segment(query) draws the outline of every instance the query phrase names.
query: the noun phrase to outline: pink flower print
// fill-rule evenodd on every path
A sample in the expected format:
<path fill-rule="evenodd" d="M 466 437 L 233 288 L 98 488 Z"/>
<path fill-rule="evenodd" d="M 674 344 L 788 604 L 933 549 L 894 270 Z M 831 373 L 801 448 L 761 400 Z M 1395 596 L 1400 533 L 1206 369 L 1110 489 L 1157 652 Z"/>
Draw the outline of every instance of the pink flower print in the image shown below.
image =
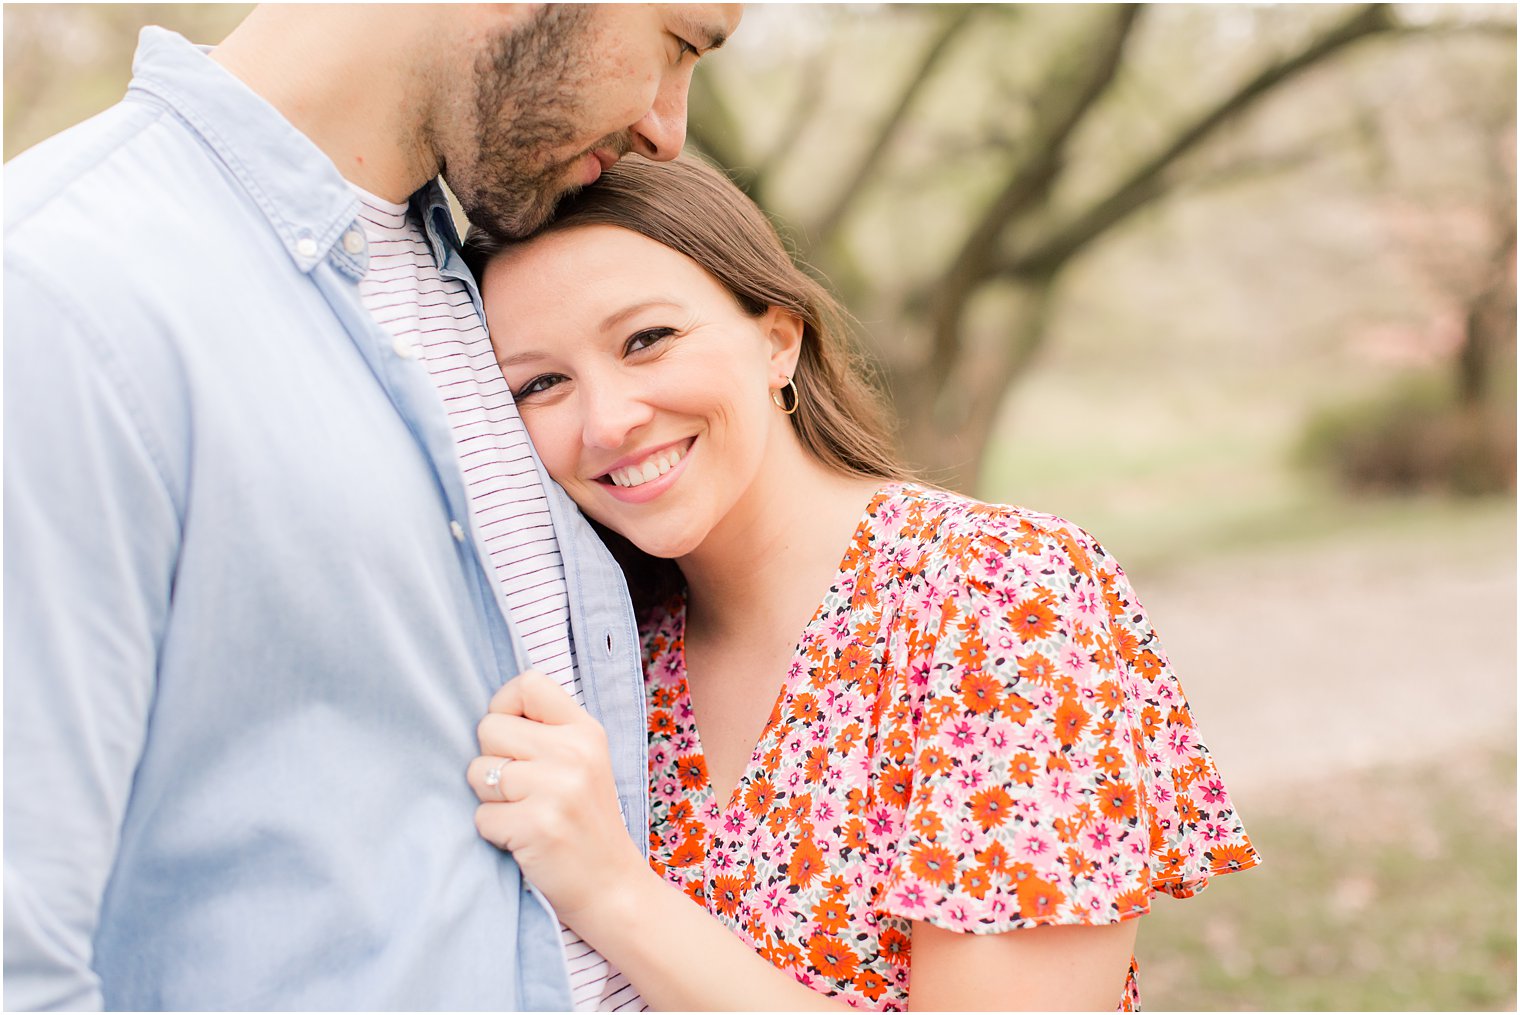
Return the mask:
<path fill-rule="evenodd" d="M 834 806 L 828 799 L 820 799 L 814 806 L 812 810 L 814 820 L 820 824 L 832 824 L 836 812 Z"/>
<path fill-rule="evenodd" d="M 770 886 L 761 897 L 757 910 L 762 921 L 773 934 L 795 922 L 795 916 L 791 909 L 792 901 L 790 894 L 781 886 Z"/>
<path fill-rule="evenodd" d="M 720 806 L 715 797 L 709 801 L 704 808 L 704 816 L 710 820 L 715 821 L 720 817 Z"/>
<path fill-rule="evenodd" d="M 992 898 L 988 907 L 988 912 L 994 919 L 1005 916 L 1009 911 L 1009 906 L 1006 900 L 1001 894 Z"/>
<path fill-rule="evenodd" d="M 1213 821 L 1209 821 L 1204 823 L 1200 834 L 1205 841 L 1212 844 L 1223 840 L 1229 837 L 1229 831 L 1223 826 Z"/>
<path fill-rule="evenodd" d="M 893 864 L 891 858 L 885 853 L 878 853 L 867 858 L 866 863 L 872 875 L 877 878 L 884 879 L 891 873 Z"/>
<path fill-rule="evenodd" d="M 715 871 L 724 871 L 730 869 L 734 864 L 734 860 L 731 854 L 725 850 L 714 850 L 708 854 L 708 866 Z"/>
<path fill-rule="evenodd" d="M 1078 679 L 1084 679 L 1089 668 L 1090 661 L 1086 653 L 1075 645 L 1068 645 L 1058 656 L 1058 665 L 1062 671 L 1073 676 Z"/>
<path fill-rule="evenodd" d="M 802 671 L 802 665 L 800 661 L 794 658 L 791 662 L 788 669 L 788 679 L 794 681 L 800 678 Z"/>
<path fill-rule="evenodd" d="M 952 748 L 968 748 L 976 741 L 976 731 L 970 721 L 961 720 L 943 734 L 948 738 Z"/>
<path fill-rule="evenodd" d="M 1041 860 L 1053 853 L 1054 847 L 1050 839 L 1038 832 L 1030 831 L 1019 836 L 1016 842 L 1015 849 L 1016 854 L 1023 860 L 1027 862 L 1033 862 Z"/>
<path fill-rule="evenodd" d="M 1102 871 L 1099 875 L 1099 879 L 1103 885 L 1108 891 L 1113 892 L 1119 891 L 1123 884 L 1123 878 L 1118 872 L 1112 869 Z"/>
<path fill-rule="evenodd" d="M 964 926 L 970 921 L 968 915 L 964 907 L 960 905 L 951 905 L 944 910 L 944 916 L 947 921 L 953 925 L 960 927 Z"/>
<path fill-rule="evenodd" d="M 1173 758 L 1179 762 L 1185 760 L 1194 753 L 1196 744 L 1192 729 L 1174 724 L 1167 729 L 1166 745 Z"/>
<path fill-rule="evenodd" d="M 909 667 L 908 674 L 909 685 L 917 689 L 921 689 L 927 686 L 932 670 L 927 660 L 921 660 L 914 663 Z"/>
<path fill-rule="evenodd" d="M 1154 802 L 1158 804 L 1163 804 L 1170 803 L 1173 799 L 1173 792 L 1170 786 L 1163 784 L 1156 784 L 1151 791 L 1151 795 Z"/>
<path fill-rule="evenodd" d="M 654 794 L 659 800 L 667 802 L 674 802 L 680 797 L 680 788 L 675 780 L 665 780 L 654 786 Z"/>
<path fill-rule="evenodd" d="M 689 733 L 680 733 L 673 741 L 672 745 L 675 751 L 679 755 L 692 753 L 696 747 L 694 737 Z"/>
<path fill-rule="evenodd" d="M 1089 827 L 1085 834 L 1094 850 L 1106 850 L 1112 843 L 1113 827 L 1107 820 L 1099 820 Z"/>
<path fill-rule="evenodd" d="M 824 642 L 830 650 L 840 650 L 851 641 L 850 618 L 849 613 L 841 613 L 828 622 L 824 629 Z"/>
<path fill-rule="evenodd" d="M 1205 803 L 1212 804 L 1224 804 L 1227 799 L 1227 793 L 1221 780 L 1216 777 L 1208 781 L 1202 788 L 1202 796 Z"/>
<path fill-rule="evenodd" d="M 874 836 L 887 836 L 893 832 L 895 823 L 893 819 L 893 811 L 883 806 L 867 817 L 870 834 Z"/>
<path fill-rule="evenodd" d="M 1070 606 L 1070 615 L 1075 619 L 1086 622 L 1083 626 L 1088 626 L 1102 616 L 1102 601 L 1097 589 L 1089 583 L 1083 582 L 1074 589 L 1068 601 Z"/>
<path fill-rule="evenodd" d="M 663 767 L 671 757 L 663 746 L 659 746 L 651 749 L 650 754 L 651 769 L 657 769 Z"/>
<path fill-rule="evenodd" d="M 1015 740 L 1015 727 L 1009 721 L 1000 719 L 990 724 L 984 737 L 983 744 L 989 757 L 999 760 L 1005 759 L 1013 753 Z"/>
<path fill-rule="evenodd" d="M 1054 817 L 1066 817 L 1073 813 L 1080 802 L 1081 795 L 1074 779 L 1067 773 L 1057 770 L 1039 777 L 1037 783 L 1040 798 L 1046 810 Z"/>
<path fill-rule="evenodd" d="M 985 779 L 985 773 L 979 768 L 967 767 L 959 770 L 956 775 L 955 782 L 960 789 L 968 792 L 979 788 Z"/>
<path fill-rule="evenodd" d="M 738 835 L 743 831 L 745 822 L 743 812 L 737 809 L 728 814 L 725 818 L 723 826 L 726 833 L 730 835 Z"/>
<path fill-rule="evenodd" d="M 897 904 L 900 908 L 908 910 L 916 910 L 924 908 L 927 903 L 922 887 L 916 884 L 912 884 L 899 889 L 896 895 Z"/>

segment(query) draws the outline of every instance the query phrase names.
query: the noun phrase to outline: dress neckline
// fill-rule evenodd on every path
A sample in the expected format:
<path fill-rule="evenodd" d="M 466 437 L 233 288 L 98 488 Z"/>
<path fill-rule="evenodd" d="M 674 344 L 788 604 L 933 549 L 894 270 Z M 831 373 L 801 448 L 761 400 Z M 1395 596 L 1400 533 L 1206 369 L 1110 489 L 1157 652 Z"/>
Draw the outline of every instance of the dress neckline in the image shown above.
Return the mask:
<path fill-rule="evenodd" d="M 782 678 L 765 722 L 755 738 L 748 758 L 737 780 L 720 802 L 714 786 L 692 700 L 685 650 L 687 596 L 684 589 L 676 599 L 672 611 L 673 641 L 678 645 L 679 683 L 676 689 L 677 700 L 684 700 L 691 717 L 689 723 L 692 748 L 685 756 L 700 759 L 702 763 L 689 794 L 698 817 L 705 823 L 720 818 L 742 803 L 741 794 L 764 757 L 764 747 L 784 715 L 784 704 L 798 682 L 811 674 L 805 658 L 806 645 L 818 625 L 827 600 L 827 590 L 794 642 L 787 670 Z M 861 562 L 854 552 L 858 542 L 883 504 L 909 484 L 903 481 L 891 481 L 878 488 L 861 514 L 840 556 L 829 589 L 838 588 L 841 579 L 858 572 Z M 719 804 L 716 811 L 705 805 Z"/>

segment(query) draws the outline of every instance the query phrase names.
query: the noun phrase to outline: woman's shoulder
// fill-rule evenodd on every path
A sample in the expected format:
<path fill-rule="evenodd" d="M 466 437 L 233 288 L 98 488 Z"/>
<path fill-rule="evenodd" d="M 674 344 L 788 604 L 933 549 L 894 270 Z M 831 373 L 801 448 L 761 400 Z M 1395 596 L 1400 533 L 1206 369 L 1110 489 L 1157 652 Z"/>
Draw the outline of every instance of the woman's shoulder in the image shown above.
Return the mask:
<path fill-rule="evenodd" d="M 1017 505 L 984 502 L 958 493 L 916 483 L 902 483 L 891 489 L 876 511 L 877 519 L 885 518 L 892 538 L 914 542 L 922 548 L 918 571 L 930 579 L 966 581 L 979 590 L 1014 579 L 1028 580 L 1043 577 L 1066 581 L 1077 576 L 1096 578 L 1101 572 L 1117 570 L 1117 565 L 1098 541 L 1082 527 L 1062 517 Z M 1019 564 L 1015 574 L 1009 565 Z"/>

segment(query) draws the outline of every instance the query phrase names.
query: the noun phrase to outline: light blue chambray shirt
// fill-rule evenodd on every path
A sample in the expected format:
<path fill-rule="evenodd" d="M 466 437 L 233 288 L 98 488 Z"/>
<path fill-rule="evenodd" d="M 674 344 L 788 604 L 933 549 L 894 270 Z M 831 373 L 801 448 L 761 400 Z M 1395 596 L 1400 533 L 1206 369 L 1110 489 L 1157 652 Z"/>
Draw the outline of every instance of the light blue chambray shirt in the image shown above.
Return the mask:
<path fill-rule="evenodd" d="M 5 168 L 4 541 L 4 984 L 7 1009 L 568 1009 L 570 998 L 557 921 L 508 857 L 478 838 L 464 772 L 487 699 L 525 658 L 478 548 L 452 435 L 438 394 L 421 361 L 401 357 L 362 305 L 357 285 L 367 254 L 352 238 L 359 201 L 328 158 L 263 100 L 181 37 L 150 27 L 142 37 L 125 101 L 17 158 Z M 589 708 L 609 731 L 620 798 L 635 842 L 646 843 L 644 707 L 635 630 L 620 571 L 565 495 L 543 476 L 566 569 L 577 658 Z M 414 197 L 444 275 L 469 279 L 437 184 Z"/>

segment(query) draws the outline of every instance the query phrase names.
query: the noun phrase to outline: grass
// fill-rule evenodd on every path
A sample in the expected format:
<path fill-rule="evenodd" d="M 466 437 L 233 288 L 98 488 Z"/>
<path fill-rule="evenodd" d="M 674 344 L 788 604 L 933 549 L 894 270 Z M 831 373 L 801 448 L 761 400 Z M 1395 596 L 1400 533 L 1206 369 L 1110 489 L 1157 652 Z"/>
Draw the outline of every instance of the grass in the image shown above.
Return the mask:
<path fill-rule="evenodd" d="M 1439 769 L 1387 768 L 1283 791 L 1273 804 L 1245 814 L 1247 827 L 1266 861 L 1259 869 L 1219 879 L 1202 895 L 1187 901 L 1162 899 L 1142 926 L 1139 953 L 1143 1001 L 1150 1010 L 1516 1010 L 1516 951 L 1515 752 L 1512 748 L 1481 751 L 1450 760 Z"/>

